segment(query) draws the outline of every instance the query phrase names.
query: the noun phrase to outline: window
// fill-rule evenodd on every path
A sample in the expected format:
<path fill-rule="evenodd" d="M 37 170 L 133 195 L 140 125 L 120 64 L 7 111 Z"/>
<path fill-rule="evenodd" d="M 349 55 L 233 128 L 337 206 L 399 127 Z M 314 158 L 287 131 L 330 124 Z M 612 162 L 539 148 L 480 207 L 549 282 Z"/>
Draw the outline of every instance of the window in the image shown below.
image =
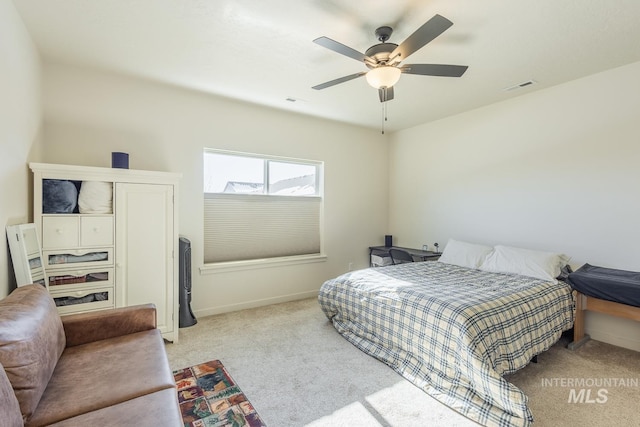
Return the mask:
<path fill-rule="evenodd" d="M 213 150 L 204 150 L 204 263 L 210 263 L 321 254 L 320 228 L 322 202 L 321 193 L 321 182 L 322 162 L 262 156 Z"/>

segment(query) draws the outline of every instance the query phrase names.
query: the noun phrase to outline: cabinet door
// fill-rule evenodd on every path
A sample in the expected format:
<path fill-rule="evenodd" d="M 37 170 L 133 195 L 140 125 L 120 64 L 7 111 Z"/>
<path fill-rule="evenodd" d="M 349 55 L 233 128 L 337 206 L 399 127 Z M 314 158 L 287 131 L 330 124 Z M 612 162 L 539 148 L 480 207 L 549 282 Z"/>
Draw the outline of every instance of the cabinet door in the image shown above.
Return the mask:
<path fill-rule="evenodd" d="M 175 241 L 175 235 L 173 219 L 173 186 L 168 185 L 116 183 L 116 306 L 120 307 L 148 303 L 152 303 L 156 305 L 158 327 L 162 333 L 173 333 L 174 325 L 174 265 L 173 252 Z"/>

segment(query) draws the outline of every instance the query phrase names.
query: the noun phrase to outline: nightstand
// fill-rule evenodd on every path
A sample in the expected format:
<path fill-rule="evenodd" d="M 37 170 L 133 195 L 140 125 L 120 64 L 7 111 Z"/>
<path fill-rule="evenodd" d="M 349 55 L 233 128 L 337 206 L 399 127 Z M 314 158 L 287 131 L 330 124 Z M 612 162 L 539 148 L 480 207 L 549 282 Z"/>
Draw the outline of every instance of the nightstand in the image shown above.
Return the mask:
<path fill-rule="evenodd" d="M 441 252 L 426 251 L 420 249 L 400 247 L 393 246 L 389 247 L 385 246 L 369 246 L 370 254 L 370 267 L 379 266 L 391 265 L 391 259 L 388 251 L 393 248 L 401 249 L 409 252 L 416 261 L 436 261 L 441 256 Z"/>

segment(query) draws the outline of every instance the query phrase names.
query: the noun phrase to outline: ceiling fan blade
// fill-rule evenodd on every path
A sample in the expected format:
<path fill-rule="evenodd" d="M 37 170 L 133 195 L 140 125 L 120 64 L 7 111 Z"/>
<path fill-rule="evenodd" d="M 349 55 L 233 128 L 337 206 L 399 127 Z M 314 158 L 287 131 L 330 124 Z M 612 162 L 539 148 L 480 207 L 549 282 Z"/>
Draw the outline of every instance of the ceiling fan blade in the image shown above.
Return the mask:
<path fill-rule="evenodd" d="M 326 82 L 312 87 L 314 89 L 319 90 L 352 80 L 353 79 L 360 77 L 366 74 L 366 72 L 360 72 L 350 75 L 346 76 Z"/>
<path fill-rule="evenodd" d="M 437 64 L 406 64 L 400 67 L 403 73 L 410 74 L 449 77 L 460 77 L 465 73 L 469 66 Z"/>
<path fill-rule="evenodd" d="M 394 99 L 394 88 L 392 87 L 383 87 L 378 89 L 380 102 L 383 103 Z"/>
<path fill-rule="evenodd" d="M 400 60 L 404 60 L 409 56 L 437 37 L 454 24 L 452 22 L 440 15 L 437 14 L 426 22 L 404 41 L 391 53 L 390 58 L 400 55 Z"/>
<path fill-rule="evenodd" d="M 376 63 L 373 59 L 358 51 L 345 45 L 326 37 L 320 37 L 312 41 L 319 45 L 329 49 L 340 54 L 344 55 L 362 62 L 367 62 Z"/>

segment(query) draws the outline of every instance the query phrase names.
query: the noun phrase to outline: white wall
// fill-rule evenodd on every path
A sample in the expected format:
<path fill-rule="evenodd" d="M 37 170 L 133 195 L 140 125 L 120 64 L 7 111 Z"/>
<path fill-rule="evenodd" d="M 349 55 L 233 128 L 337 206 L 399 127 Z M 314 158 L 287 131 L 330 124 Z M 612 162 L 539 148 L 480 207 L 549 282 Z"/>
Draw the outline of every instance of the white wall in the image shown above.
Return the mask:
<path fill-rule="evenodd" d="M 262 107 L 118 75 L 54 64 L 44 64 L 45 162 L 110 167 L 112 150 L 130 153 L 130 168 L 179 172 L 183 174 L 180 190 L 180 233 L 192 241 L 193 287 L 193 308 L 198 316 L 314 295 L 325 280 L 347 271 L 351 261 L 356 269 L 368 266 L 368 246 L 382 243 L 382 235 L 386 233 L 388 192 L 388 142 L 379 132 Z M 325 247 L 328 261 L 319 263 L 202 275 L 198 272 L 203 258 L 203 239 L 202 152 L 204 147 L 325 161 Z"/>
<path fill-rule="evenodd" d="M 28 160 L 37 160 L 40 146 L 41 118 L 41 94 L 40 79 L 41 67 L 38 53 L 23 23 L 11 1 L 0 1 L 0 173 L 0 221 L 3 237 L 5 226 L 28 222 L 31 218 L 30 209 L 32 193 L 30 176 L 27 166 Z M 16 285 L 5 236 L 0 247 L 0 298 L 6 296 Z"/>
<path fill-rule="evenodd" d="M 562 252 L 571 256 L 574 268 L 586 263 L 603 266 L 640 271 L 640 103 L 639 62 L 400 132 L 392 135 L 390 151 L 390 230 L 402 245 L 419 247 L 425 243 L 439 242 L 443 246 L 449 238 L 489 244 L 503 244 Z M 589 313 L 585 329 L 596 339 L 640 350 L 640 323 Z"/>

